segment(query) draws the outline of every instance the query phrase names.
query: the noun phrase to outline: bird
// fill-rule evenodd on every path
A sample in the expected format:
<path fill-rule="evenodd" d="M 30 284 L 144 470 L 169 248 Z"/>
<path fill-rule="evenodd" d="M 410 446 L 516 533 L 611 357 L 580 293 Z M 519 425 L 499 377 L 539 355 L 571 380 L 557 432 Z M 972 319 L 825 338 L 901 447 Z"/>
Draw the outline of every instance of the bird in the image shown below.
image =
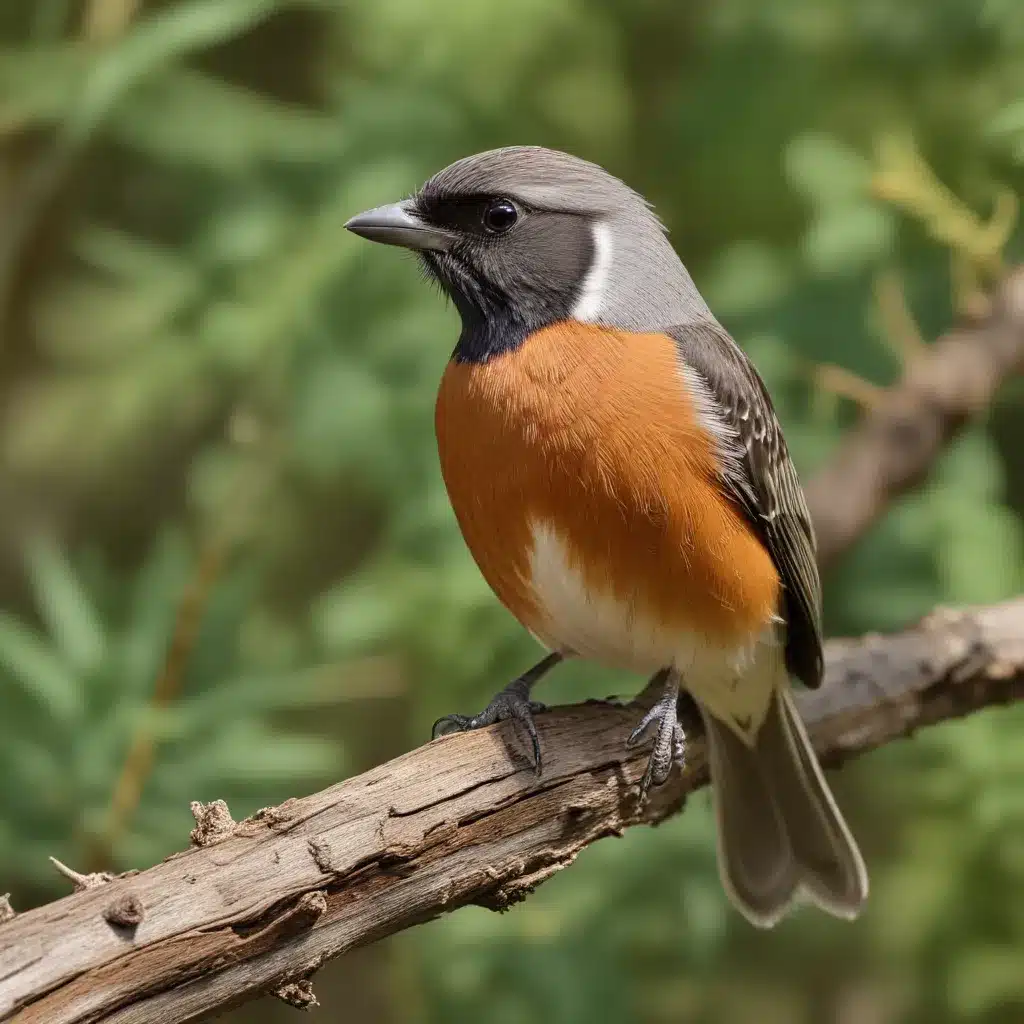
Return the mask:
<path fill-rule="evenodd" d="M 853 920 L 868 900 L 868 878 L 862 854 L 832 794 L 794 702 L 792 681 L 816 689 L 823 679 L 822 597 L 811 516 L 768 390 L 750 359 L 711 313 L 652 206 L 630 186 L 591 161 L 540 146 L 507 146 L 456 160 L 405 199 L 355 215 L 344 226 L 362 238 L 411 250 L 454 305 L 462 327 L 440 382 L 434 417 L 441 471 L 459 529 L 482 575 L 500 601 L 549 653 L 501 690 L 479 715 L 449 714 L 435 723 L 434 736 L 511 720 L 528 733 L 538 773 L 542 754 L 533 717 L 545 708 L 532 697 L 534 685 L 560 662 L 579 659 L 649 676 L 655 699 L 627 741 L 629 748 L 651 741 L 640 799 L 686 758 L 687 733 L 680 720 L 680 694 L 696 703 L 706 732 L 721 882 L 732 905 L 756 927 L 772 928 L 794 907 L 809 902 L 834 917 Z"/>

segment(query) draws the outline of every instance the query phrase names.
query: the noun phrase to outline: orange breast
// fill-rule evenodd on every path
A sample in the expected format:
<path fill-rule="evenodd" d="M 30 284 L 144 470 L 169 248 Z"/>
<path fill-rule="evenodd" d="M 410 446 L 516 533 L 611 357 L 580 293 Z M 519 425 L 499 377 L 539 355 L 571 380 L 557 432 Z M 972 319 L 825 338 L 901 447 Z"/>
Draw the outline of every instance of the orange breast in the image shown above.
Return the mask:
<path fill-rule="evenodd" d="M 768 623 L 778 607 L 779 579 L 771 558 L 742 517 L 724 498 L 716 478 L 713 448 L 688 399 L 674 341 L 665 335 L 617 332 L 578 323 L 561 323 L 534 334 L 520 349 L 482 364 L 450 363 L 443 377 L 436 409 L 436 426 L 443 477 L 462 533 L 483 575 L 503 603 L 528 628 L 542 636 L 550 633 L 531 581 L 534 524 L 541 523 L 558 533 L 570 563 L 592 595 L 617 598 L 657 623 L 729 645 L 743 643 Z"/>

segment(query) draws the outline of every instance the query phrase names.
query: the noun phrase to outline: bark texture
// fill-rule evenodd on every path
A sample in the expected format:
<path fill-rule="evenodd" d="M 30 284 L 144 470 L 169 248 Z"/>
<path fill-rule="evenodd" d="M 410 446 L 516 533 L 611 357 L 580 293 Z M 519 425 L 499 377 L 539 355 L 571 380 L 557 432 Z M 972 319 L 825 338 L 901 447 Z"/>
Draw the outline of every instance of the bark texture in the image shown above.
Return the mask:
<path fill-rule="evenodd" d="M 234 823 L 223 802 L 192 806 L 198 822 L 191 849 L 145 871 L 121 877 L 78 876 L 78 892 L 0 924 L 0 1019 L 27 1024 L 174 1024 L 201 1019 L 267 990 L 301 1007 L 316 1001 L 305 981 L 325 960 L 471 902 L 504 910 L 573 860 L 586 845 L 637 824 L 653 824 L 680 810 L 688 796 L 707 782 L 703 738 L 692 736 L 688 765 L 639 808 L 636 787 L 644 769 L 646 750 L 626 753 L 625 740 L 636 720 L 637 709 L 595 702 L 540 714 L 537 722 L 547 768 L 538 779 L 507 725 L 440 739 L 346 782 Z M 826 685 L 800 702 L 818 751 L 832 765 L 930 724 L 1024 697 L 1024 602 L 1023 598 L 992 607 L 938 612 L 907 632 L 829 643 Z"/>

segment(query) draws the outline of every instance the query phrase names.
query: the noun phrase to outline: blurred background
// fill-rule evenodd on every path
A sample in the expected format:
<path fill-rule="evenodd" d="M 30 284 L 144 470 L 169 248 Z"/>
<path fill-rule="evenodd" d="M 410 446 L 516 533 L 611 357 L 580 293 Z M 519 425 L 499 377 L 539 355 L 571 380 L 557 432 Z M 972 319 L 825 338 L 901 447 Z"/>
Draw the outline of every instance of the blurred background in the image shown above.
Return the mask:
<path fill-rule="evenodd" d="M 434 717 L 473 709 L 536 658 L 535 646 L 486 589 L 461 542 L 441 484 L 431 423 L 436 385 L 457 333 L 456 316 L 420 278 L 412 257 L 368 245 L 340 229 L 350 214 L 406 194 L 451 159 L 500 144 L 541 142 L 600 162 L 651 198 L 709 302 L 759 365 L 774 395 L 801 471 L 812 475 L 877 387 L 893 382 L 916 332 L 931 339 L 951 321 L 962 273 L 911 208 L 880 200 L 871 178 L 880 171 L 922 193 L 926 176 L 914 153 L 981 218 L 1012 213 L 1009 195 L 1024 193 L 1024 5 L 1018 0 L 333 0 L 2 0 L 0 22 L 0 884 L 20 910 L 68 891 L 46 856 L 82 869 L 143 867 L 188 843 L 190 799 L 226 798 L 236 818 L 360 771 L 426 740 Z M 705 794 L 673 822 L 598 844 L 509 915 L 471 908 L 330 964 L 316 979 L 323 1020 L 564 1024 L 630 1021 L 784 1024 L 1020 1024 L 1024 1010 L 1024 706 L 925 731 L 847 767 L 835 784 L 872 867 L 873 901 L 855 926 L 807 914 L 764 936 L 727 911 L 714 868 L 712 824 Z M 1024 389 L 1009 385 L 990 415 L 956 442 L 923 490 L 903 501 L 827 577 L 826 612 L 832 634 L 899 628 L 941 602 L 992 602 L 1024 590 Z M 552 701 L 630 691 L 637 682 L 576 665 L 556 674 L 541 696 Z M 253 1024 L 291 1020 L 295 1011 L 267 998 L 229 1016 Z"/>

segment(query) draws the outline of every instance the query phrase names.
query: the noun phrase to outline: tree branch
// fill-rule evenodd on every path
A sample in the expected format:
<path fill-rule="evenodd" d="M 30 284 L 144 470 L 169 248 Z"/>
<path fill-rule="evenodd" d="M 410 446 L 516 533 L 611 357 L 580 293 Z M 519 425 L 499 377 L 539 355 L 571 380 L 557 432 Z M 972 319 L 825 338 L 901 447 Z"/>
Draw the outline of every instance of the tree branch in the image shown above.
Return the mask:
<path fill-rule="evenodd" d="M 272 988 L 293 997 L 309 988 L 298 984 L 329 958 L 472 902 L 503 910 L 566 865 L 588 844 L 637 824 L 657 822 L 676 812 L 707 779 L 703 738 L 693 736 L 686 773 L 676 772 L 642 809 L 635 799 L 647 752 L 627 753 L 625 743 L 637 710 L 596 702 L 553 710 L 537 718 L 546 770 L 536 779 L 508 726 L 442 738 L 326 791 L 273 808 L 235 825 L 222 805 L 197 806 L 196 847 L 146 871 L 85 889 L 0 925 L 0 1015 L 23 1024 L 165 1024 L 196 1020 Z M 802 696 L 802 708 L 819 753 L 832 765 L 926 725 L 1024 697 L 1024 602 L 1024 598 L 988 608 L 938 612 L 905 633 L 828 644 L 826 687 Z"/>
<path fill-rule="evenodd" d="M 988 409 L 1001 382 L 1024 367 L 1024 267 L 1018 267 L 1004 279 L 990 303 L 971 321 L 953 329 L 906 362 L 902 379 L 873 402 L 821 471 L 810 479 L 805 489 L 817 533 L 819 562 L 824 568 L 832 564 L 872 526 L 892 501 L 922 482 L 950 441 L 969 421 Z"/>

